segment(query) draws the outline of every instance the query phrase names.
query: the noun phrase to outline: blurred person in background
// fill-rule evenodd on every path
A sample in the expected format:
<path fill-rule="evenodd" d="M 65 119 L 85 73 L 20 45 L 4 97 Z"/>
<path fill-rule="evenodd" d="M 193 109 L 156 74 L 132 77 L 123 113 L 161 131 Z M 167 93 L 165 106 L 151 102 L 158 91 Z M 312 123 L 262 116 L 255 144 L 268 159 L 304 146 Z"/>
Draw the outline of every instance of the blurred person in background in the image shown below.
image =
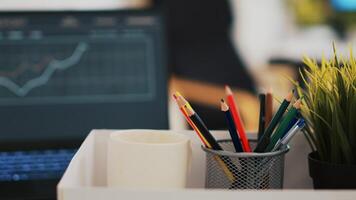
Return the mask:
<path fill-rule="evenodd" d="M 176 90 L 180 92 L 193 103 L 195 110 L 203 117 L 210 129 L 226 129 L 226 123 L 219 107 L 219 103 L 221 98 L 225 97 L 224 90 L 224 85 L 228 84 L 234 89 L 237 102 L 247 130 L 253 130 L 257 129 L 258 114 L 258 102 L 255 96 L 255 87 L 254 82 L 238 52 L 234 47 L 230 37 L 230 29 L 233 18 L 232 17 L 229 1 L 225 0 L 216 0 L 212 1 L 198 0 L 156 0 L 154 4 L 164 7 L 166 15 L 168 31 L 169 68 L 172 74 L 171 84 L 172 92 Z"/>

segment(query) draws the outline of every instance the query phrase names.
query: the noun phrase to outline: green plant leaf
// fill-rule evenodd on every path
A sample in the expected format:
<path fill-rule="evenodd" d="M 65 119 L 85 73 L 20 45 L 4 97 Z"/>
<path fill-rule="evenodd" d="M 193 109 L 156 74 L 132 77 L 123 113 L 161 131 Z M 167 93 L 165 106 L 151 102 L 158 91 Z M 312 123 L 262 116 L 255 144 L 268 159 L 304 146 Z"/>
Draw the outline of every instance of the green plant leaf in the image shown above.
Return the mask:
<path fill-rule="evenodd" d="M 329 162 L 352 164 L 356 164 L 356 72 L 356 62 L 354 58 L 352 49 L 350 49 L 350 58 L 348 59 L 337 55 L 336 46 L 333 42 L 333 50 L 334 54 L 332 59 L 328 60 L 323 57 L 320 67 L 315 60 L 305 56 L 303 60 L 306 67 L 298 70 L 305 88 L 301 88 L 298 82 L 291 81 L 296 87 L 299 96 L 305 97 L 302 101 L 301 113 L 307 124 L 304 133 L 312 149 L 317 151 L 321 160 Z"/>

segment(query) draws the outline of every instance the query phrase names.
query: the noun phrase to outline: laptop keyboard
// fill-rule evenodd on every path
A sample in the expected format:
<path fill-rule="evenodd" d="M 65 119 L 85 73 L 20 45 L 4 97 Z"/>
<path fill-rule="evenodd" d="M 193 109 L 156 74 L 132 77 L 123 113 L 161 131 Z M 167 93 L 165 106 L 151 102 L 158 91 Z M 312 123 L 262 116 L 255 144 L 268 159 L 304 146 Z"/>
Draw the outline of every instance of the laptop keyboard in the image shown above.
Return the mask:
<path fill-rule="evenodd" d="M 58 149 L 54 150 L 28 151 L 2 152 L 0 152 L 0 181 L 17 181 L 34 180 L 53 179 L 57 179 L 61 177 L 67 167 L 69 163 L 76 151 L 75 149 Z"/>

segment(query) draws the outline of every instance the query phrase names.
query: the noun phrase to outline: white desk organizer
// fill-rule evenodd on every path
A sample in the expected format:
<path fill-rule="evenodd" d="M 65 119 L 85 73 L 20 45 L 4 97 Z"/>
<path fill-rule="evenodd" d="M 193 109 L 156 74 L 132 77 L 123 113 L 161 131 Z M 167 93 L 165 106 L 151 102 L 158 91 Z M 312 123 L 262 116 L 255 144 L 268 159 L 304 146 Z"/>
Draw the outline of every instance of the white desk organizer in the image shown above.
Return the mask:
<path fill-rule="evenodd" d="M 201 143 L 193 131 L 179 131 L 191 138 L 193 151 L 192 168 L 188 180 L 188 189 L 152 190 L 144 190 L 126 189 L 110 188 L 106 187 L 106 161 L 107 142 L 110 134 L 114 130 L 93 130 L 85 140 L 78 151 L 73 158 L 57 187 L 57 194 L 58 200 L 115 200 L 119 199 L 142 200 L 142 199 L 149 200 L 185 200 L 190 199 L 195 200 L 199 199 L 210 200 L 224 199 L 225 200 L 247 199 L 252 200 L 269 199 L 280 200 L 321 199 L 325 200 L 338 199 L 356 199 L 356 191 L 314 191 L 307 188 L 311 188 L 311 183 L 308 175 L 306 163 L 306 155 L 309 150 L 306 145 L 301 134 L 297 137 L 291 145 L 291 151 L 287 154 L 286 158 L 284 186 L 287 190 L 251 191 L 213 190 L 208 190 L 204 189 L 205 181 L 205 154 L 200 147 Z M 216 131 L 212 133 L 218 139 L 228 138 L 227 132 Z M 289 188 L 301 188 L 309 190 L 288 190 Z"/>

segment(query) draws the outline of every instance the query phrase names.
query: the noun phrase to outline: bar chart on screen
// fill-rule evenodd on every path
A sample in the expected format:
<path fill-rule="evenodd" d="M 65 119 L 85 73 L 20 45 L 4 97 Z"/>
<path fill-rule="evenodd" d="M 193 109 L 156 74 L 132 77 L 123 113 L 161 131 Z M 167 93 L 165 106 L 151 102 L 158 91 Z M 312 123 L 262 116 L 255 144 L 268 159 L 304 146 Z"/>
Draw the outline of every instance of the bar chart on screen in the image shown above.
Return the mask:
<path fill-rule="evenodd" d="M 1 40 L 0 47 L 0 105 L 17 104 L 33 104 L 82 103 L 111 102 L 139 100 L 139 101 L 152 99 L 154 95 L 154 56 L 150 55 L 152 44 L 151 38 L 145 34 L 109 33 L 104 33 L 79 36 L 74 35 L 69 37 L 54 36 L 42 37 L 36 40 L 23 37 L 19 39 L 11 35 L 5 40 Z"/>

